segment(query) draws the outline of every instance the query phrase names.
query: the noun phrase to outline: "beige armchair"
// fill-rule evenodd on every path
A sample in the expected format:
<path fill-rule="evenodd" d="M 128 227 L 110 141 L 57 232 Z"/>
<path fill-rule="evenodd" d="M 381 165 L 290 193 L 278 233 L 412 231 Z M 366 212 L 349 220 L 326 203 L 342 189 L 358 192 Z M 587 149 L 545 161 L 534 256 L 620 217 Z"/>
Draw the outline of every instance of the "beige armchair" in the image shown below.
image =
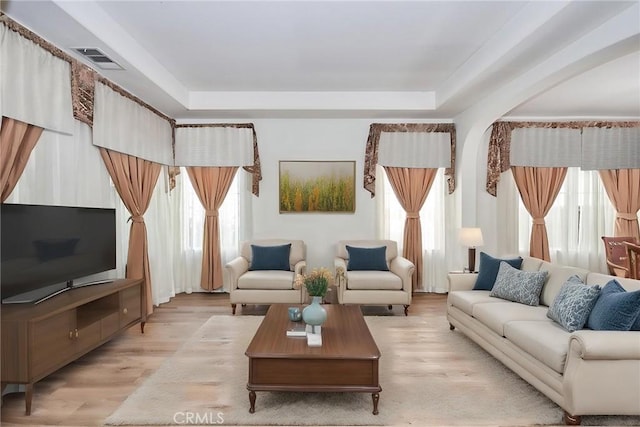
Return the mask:
<path fill-rule="evenodd" d="M 398 254 L 396 241 L 388 240 L 351 240 L 347 241 L 339 241 L 337 245 L 337 253 L 334 263 L 337 278 L 336 283 L 339 304 L 387 305 L 403 304 L 406 316 L 412 299 L 412 275 L 415 269 L 413 263 Z M 386 249 L 373 249 L 382 247 Z M 388 271 L 383 270 L 387 267 Z"/>
<path fill-rule="evenodd" d="M 235 314 L 237 304 L 265 304 L 282 303 L 301 304 L 306 298 L 306 293 L 303 288 L 295 290 L 294 285 L 296 274 L 304 274 L 306 266 L 306 247 L 303 241 L 299 240 L 271 239 L 264 239 L 243 242 L 239 256 L 225 265 L 225 269 L 228 275 L 230 286 L 230 300 L 233 314 Z M 278 247 L 290 244 L 288 263 L 283 257 L 282 253 Z M 277 264 L 273 270 L 274 262 Z"/>

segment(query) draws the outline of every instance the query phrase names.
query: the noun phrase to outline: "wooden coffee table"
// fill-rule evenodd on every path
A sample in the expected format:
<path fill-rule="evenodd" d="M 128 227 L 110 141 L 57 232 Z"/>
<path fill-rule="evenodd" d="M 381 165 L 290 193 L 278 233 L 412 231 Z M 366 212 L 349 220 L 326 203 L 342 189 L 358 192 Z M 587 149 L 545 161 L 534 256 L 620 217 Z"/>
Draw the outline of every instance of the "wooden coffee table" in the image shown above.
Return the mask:
<path fill-rule="evenodd" d="M 374 415 L 378 415 L 378 403 L 381 390 L 378 377 L 378 371 L 380 352 L 365 322 L 359 306 L 355 305 L 324 305 L 327 312 L 327 320 L 322 326 L 322 347 L 309 347 L 305 337 L 287 337 L 285 332 L 296 324 L 288 319 L 287 304 L 274 304 L 269 309 L 245 353 L 249 359 L 249 370 L 247 388 L 249 390 L 250 414 L 255 412 L 256 391 L 336 392 L 363 392 L 372 393 Z"/>

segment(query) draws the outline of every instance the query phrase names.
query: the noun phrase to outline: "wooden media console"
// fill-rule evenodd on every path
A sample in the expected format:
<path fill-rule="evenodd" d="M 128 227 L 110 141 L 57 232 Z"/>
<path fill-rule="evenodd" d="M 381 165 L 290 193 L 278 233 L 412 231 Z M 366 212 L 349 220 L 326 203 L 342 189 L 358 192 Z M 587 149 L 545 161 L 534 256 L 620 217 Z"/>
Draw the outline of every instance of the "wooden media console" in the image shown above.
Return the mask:
<path fill-rule="evenodd" d="M 34 384 L 43 378 L 108 341 L 119 333 L 135 324 L 140 323 L 142 333 L 146 319 L 145 296 L 142 279 L 124 279 L 111 282 L 74 289 L 37 304 L 3 304 L 1 310 L 1 373 L 2 391 L 7 384 L 26 384 L 25 400 L 26 414 L 30 416 Z"/>

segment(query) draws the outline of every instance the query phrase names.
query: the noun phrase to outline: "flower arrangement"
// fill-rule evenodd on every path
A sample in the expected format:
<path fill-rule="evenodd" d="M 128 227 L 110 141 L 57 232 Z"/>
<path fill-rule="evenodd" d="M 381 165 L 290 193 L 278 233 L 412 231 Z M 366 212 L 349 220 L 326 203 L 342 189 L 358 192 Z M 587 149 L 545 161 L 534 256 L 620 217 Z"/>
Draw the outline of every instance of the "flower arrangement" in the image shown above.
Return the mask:
<path fill-rule="evenodd" d="M 325 267 L 314 269 L 308 274 L 304 275 L 298 274 L 293 285 L 299 290 L 304 284 L 309 295 L 323 297 L 326 295 L 328 288 L 333 282 L 333 274 L 327 269 Z"/>

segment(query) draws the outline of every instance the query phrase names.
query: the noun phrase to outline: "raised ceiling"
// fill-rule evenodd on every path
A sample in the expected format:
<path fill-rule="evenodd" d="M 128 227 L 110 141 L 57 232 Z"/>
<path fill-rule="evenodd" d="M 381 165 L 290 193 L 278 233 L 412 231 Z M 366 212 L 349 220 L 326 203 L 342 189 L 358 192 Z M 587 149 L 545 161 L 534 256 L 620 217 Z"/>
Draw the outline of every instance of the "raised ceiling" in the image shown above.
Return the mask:
<path fill-rule="evenodd" d="M 527 98 L 515 96 L 507 112 L 510 116 L 543 117 L 640 117 L 640 15 L 638 1 L 533 2 L 519 1 L 177 1 L 3 1 L 2 9 L 7 15 L 86 63 L 73 48 L 98 48 L 122 66 L 124 70 L 98 70 L 101 74 L 178 121 L 224 118 L 297 117 L 452 118 L 498 94 L 508 82 L 518 82 Z M 560 64 L 564 50 L 590 49 L 594 52 L 577 57 L 572 63 Z M 526 75 L 537 69 L 551 77 L 543 81 Z M 611 34 L 610 46 L 596 47 Z"/>

